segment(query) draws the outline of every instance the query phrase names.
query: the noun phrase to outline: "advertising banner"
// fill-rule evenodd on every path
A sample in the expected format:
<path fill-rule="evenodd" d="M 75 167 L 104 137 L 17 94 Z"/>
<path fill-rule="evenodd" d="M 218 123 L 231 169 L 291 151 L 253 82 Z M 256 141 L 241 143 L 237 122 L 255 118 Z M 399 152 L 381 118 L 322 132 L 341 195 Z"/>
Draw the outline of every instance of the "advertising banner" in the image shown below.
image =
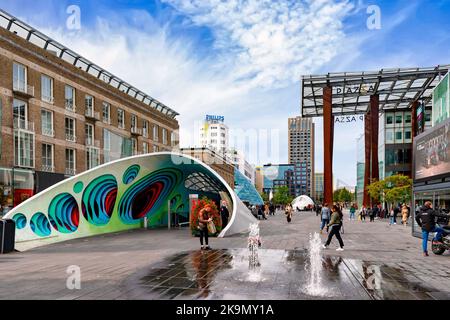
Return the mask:
<path fill-rule="evenodd" d="M 450 118 L 445 122 L 431 129 L 416 137 L 414 144 L 414 181 L 426 180 L 435 177 L 450 175 L 450 148 L 449 144 L 450 140 Z"/>
<path fill-rule="evenodd" d="M 432 118 L 433 126 L 441 123 L 450 117 L 450 113 L 449 90 L 449 75 L 448 73 L 433 90 L 433 97 Z"/>

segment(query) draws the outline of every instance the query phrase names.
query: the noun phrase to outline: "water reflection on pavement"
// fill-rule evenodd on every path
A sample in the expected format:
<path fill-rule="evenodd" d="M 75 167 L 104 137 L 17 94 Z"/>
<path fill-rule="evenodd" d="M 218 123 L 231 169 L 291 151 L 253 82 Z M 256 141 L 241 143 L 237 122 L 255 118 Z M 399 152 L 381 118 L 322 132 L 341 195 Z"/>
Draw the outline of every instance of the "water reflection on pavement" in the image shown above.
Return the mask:
<path fill-rule="evenodd" d="M 229 299 L 243 300 L 250 299 L 262 300 L 299 299 L 365 299 L 450 299 L 449 293 L 438 292 L 434 288 L 426 286 L 411 272 L 395 266 L 333 256 L 322 256 L 322 284 L 328 288 L 326 297 L 316 297 L 306 294 L 304 290 L 307 279 L 307 256 L 304 250 L 259 250 L 259 264 L 256 268 L 249 265 L 248 250 L 242 249 L 225 250 L 196 251 L 177 254 L 154 265 L 135 273 L 124 281 L 124 287 L 127 293 L 127 299 L 212 299 L 216 300 Z"/>

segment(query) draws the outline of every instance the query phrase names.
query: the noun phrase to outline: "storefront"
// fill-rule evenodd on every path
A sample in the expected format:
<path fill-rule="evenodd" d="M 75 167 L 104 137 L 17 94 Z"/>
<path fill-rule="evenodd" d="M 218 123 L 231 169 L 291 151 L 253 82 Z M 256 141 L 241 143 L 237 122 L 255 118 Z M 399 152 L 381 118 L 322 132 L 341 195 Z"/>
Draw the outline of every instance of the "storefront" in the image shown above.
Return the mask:
<path fill-rule="evenodd" d="M 449 119 L 417 136 L 414 141 L 414 191 L 415 215 L 421 206 L 427 201 L 431 201 L 435 209 L 450 212 L 450 119 Z M 413 235 L 421 237 L 420 228 L 414 220 L 413 227 Z"/>
<path fill-rule="evenodd" d="M 15 168 L 0 168 L 0 216 L 4 215 L 11 209 L 34 195 L 35 186 L 34 181 L 34 171 Z"/>

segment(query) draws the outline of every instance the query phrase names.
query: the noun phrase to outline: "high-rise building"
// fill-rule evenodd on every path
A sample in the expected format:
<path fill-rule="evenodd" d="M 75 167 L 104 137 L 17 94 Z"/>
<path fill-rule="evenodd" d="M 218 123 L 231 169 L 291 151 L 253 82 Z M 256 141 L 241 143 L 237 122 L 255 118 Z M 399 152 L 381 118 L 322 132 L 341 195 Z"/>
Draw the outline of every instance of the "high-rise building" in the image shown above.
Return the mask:
<path fill-rule="evenodd" d="M 229 142 L 228 131 L 229 133 L 228 127 L 224 122 L 224 116 L 218 116 L 206 115 L 203 125 L 199 129 L 199 136 L 200 146 L 203 147 L 208 148 L 217 152 L 223 154 L 227 153 L 228 149 Z"/>
<path fill-rule="evenodd" d="M 309 175 L 307 171 L 307 164 L 305 163 L 289 164 L 270 164 L 264 165 L 263 170 L 264 179 L 263 188 L 263 192 L 267 194 L 271 191 L 275 191 L 276 187 L 284 186 L 288 187 L 289 193 L 292 197 L 297 197 L 301 195 L 307 195 L 308 181 Z"/>
<path fill-rule="evenodd" d="M 178 128 L 177 113 L 155 99 L 17 19 L 1 10 L 0 16 L 0 118 L 2 129 L 0 136 L 0 205 L 4 208 L 11 208 L 34 194 L 66 178 L 112 160 L 142 153 L 171 150 L 176 143 Z"/>
<path fill-rule="evenodd" d="M 261 167 L 256 167 L 255 170 L 255 184 L 256 190 L 260 193 L 264 192 L 263 191 L 264 181 L 263 168 Z"/>
<path fill-rule="evenodd" d="M 306 192 L 303 193 L 313 198 L 314 194 L 314 148 L 315 130 L 314 124 L 311 118 L 294 117 L 296 118 L 288 118 L 288 151 L 289 163 L 294 165 L 299 163 L 306 164 L 307 176 Z"/>

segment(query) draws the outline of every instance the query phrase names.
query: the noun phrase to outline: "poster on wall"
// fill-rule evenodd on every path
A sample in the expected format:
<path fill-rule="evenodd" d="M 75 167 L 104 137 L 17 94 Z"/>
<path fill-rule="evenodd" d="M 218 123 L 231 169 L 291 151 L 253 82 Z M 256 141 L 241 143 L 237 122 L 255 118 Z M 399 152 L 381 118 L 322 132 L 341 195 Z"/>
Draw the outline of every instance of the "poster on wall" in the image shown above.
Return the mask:
<path fill-rule="evenodd" d="M 445 122 L 431 129 L 416 137 L 414 148 L 414 181 L 426 180 L 435 177 L 450 175 L 450 118 Z"/>
<path fill-rule="evenodd" d="M 433 98 L 432 117 L 432 121 L 434 127 L 449 118 L 450 114 L 449 89 L 449 74 L 447 73 L 446 75 L 433 90 Z"/>

